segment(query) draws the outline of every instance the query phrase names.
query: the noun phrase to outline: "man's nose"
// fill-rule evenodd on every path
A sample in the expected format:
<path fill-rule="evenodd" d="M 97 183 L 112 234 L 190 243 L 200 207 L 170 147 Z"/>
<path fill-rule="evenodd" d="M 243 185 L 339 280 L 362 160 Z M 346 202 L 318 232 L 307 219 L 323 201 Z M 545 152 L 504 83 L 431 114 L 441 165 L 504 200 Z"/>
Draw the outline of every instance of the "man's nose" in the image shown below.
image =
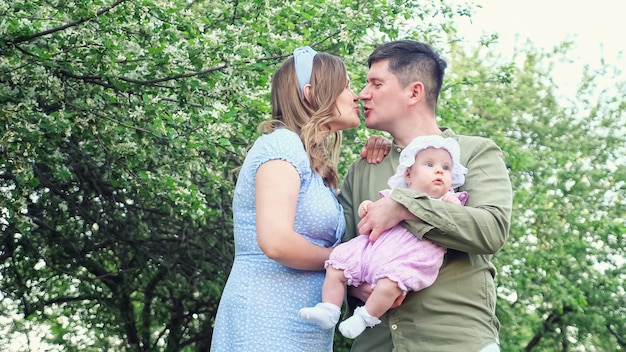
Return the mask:
<path fill-rule="evenodd" d="M 360 91 L 357 97 L 357 100 L 365 100 L 369 99 L 370 96 L 368 87 L 366 86 Z"/>

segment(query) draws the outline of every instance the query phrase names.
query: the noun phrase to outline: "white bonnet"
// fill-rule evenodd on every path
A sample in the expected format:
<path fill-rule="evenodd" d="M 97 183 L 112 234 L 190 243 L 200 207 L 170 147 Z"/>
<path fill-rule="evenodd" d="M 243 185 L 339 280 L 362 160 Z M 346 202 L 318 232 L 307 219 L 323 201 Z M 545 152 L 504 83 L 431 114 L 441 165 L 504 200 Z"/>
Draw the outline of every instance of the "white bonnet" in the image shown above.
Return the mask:
<path fill-rule="evenodd" d="M 465 176 L 467 169 L 460 163 L 460 147 L 457 141 L 453 138 L 449 137 L 445 138 L 439 135 L 431 135 L 416 137 L 401 153 L 399 159 L 399 164 L 396 172 L 388 181 L 389 188 L 406 188 L 408 187 L 405 181 L 406 170 L 414 164 L 416 156 L 420 151 L 428 148 L 445 149 L 451 155 L 452 165 L 452 188 L 456 188 L 462 186 L 465 181 Z"/>

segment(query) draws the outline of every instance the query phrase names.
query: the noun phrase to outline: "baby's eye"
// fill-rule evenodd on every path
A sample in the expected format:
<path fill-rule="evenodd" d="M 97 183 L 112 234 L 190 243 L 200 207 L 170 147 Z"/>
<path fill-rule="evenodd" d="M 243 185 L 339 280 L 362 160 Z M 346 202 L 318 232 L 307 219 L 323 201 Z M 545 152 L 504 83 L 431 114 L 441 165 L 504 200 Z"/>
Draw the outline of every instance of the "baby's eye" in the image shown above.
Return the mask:
<path fill-rule="evenodd" d="M 430 162 L 429 162 L 425 164 L 427 165 L 425 166 L 432 167 L 433 167 L 433 164 Z"/>
<path fill-rule="evenodd" d="M 443 170 L 448 170 L 451 168 L 449 166 L 445 166 L 444 165 Z"/>

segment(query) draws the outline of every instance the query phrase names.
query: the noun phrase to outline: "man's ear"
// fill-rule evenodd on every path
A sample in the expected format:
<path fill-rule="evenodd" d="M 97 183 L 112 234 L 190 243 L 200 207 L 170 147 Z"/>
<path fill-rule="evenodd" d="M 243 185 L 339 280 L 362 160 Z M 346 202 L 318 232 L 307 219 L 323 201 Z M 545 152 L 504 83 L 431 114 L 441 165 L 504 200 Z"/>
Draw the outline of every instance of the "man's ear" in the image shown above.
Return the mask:
<path fill-rule="evenodd" d="M 411 84 L 411 100 L 415 100 L 413 101 L 418 102 L 421 100 L 425 100 L 426 98 L 425 93 L 426 95 L 424 84 L 421 82 L 417 81 Z"/>
<path fill-rule="evenodd" d="M 312 87 L 310 83 L 306 84 L 305 84 L 303 88 L 303 94 L 306 101 L 310 102 L 311 100 L 310 96 L 311 92 L 311 87 Z"/>

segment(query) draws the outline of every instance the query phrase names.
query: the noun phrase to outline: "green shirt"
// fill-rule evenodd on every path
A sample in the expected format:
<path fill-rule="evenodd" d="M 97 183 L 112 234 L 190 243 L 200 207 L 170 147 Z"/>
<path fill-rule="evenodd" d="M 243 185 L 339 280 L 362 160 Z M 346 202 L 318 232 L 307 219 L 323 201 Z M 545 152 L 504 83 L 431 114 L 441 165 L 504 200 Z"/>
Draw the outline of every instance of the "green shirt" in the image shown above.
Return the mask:
<path fill-rule="evenodd" d="M 456 191 L 468 191 L 469 197 L 464 207 L 430 199 L 425 195 L 406 189 L 394 189 L 390 197 L 407 208 L 422 221 L 404 222 L 405 227 L 418 237 L 428 239 L 448 248 L 437 279 L 431 287 L 417 292 L 409 292 L 401 306 L 391 310 L 382 317 L 379 325 L 369 328 L 353 341 L 352 352 L 477 351 L 498 340 L 499 322 L 495 314 L 496 296 L 494 280 L 496 270 L 490 259 L 501 248 L 508 237 L 512 204 L 512 189 L 501 149 L 489 138 L 455 135 L 451 129 L 445 129 L 441 135 L 457 139 L 461 147 L 461 163 L 469 169 L 464 184 Z M 387 179 L 395 173 L 401 149 L 394 145 L 390 153 L 378 164 L 369 164 L 363 158 L 352 165 L 342 184 L 339 200 L 343 207 L 347 225 L 344 241 L 357 236 L 357 226 L 360 219 L 357 212 L 358 206 L 363 200 L 379 200 L 378 190 L 388 188 Z"/>

